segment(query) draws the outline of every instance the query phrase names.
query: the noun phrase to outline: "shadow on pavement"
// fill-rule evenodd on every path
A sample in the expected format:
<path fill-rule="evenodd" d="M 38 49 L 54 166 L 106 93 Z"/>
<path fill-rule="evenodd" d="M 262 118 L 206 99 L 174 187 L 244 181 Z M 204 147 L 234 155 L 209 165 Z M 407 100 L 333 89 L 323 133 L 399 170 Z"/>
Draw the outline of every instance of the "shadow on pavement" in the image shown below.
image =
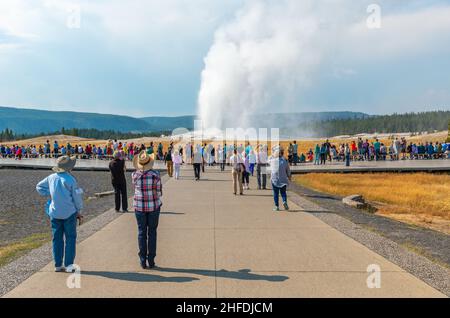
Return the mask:
<path fill-rule="evenodd" d="M 160 272 L 177 273 L 193 274 L 205 276 L 225 278 L 243 280 L 258 280 L 274 282 L 282 282 L 290 278 L 289 277 L 280 275 L 265 275 L 253 273 L 252 274 L 250 269 L 243 269 L 236 271 L 229 271 L 224 269 L 215 271 L 216 270 L 191 269 L 187 269 L 167 268 L 157 267 L 155 270 Z"/>
<path fill-rule="evenodd" d="M 169 215 L 185 215 L 185 213 L 179 212 L 160 212 L 160 214 Z"/>
<path fill-rule="evenodd" d="M 137 282 L 155 282 L 176 283 L 180 283 L 191 282 L 200 279 L 192 277 L 166 277 L 158 275 L 151 274 L 136 272 L 119 272 L 97 271 L 82 271 L 81 274 L 83 275 L 98 276 L 106 278 L 113 279 L 128 281 Z"/>

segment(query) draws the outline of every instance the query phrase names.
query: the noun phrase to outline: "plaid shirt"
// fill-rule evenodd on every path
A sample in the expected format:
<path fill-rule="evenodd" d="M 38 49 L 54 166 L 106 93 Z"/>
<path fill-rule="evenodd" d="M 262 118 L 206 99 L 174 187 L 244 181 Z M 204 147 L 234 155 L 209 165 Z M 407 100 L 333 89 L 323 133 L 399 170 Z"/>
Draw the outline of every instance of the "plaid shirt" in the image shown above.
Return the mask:
<path fill-rule="evenodd" d="M 145 212 L 143 213 L 153 212 L 159 209 L 163 205 L 160 198 L 162 195 L 162 184 L 159 172 L 153 170 L 145 171 L 139 171 L 139 170 L 132 173 L 132 181 L 134 186 L 135 192 L 133 202 L 133 206 L 136 212 Z"/>

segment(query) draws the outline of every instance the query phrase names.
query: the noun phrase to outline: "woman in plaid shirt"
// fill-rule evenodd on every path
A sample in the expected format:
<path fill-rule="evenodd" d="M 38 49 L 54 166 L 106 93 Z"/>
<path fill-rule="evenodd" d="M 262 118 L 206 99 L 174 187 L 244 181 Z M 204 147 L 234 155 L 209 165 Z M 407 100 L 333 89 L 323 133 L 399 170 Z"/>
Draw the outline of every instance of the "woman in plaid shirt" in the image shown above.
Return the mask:
<path fill-rule="evenodd" d="M 136 170 L 132 175 L 132 180 L 135 192 L 133 202 L 138 228 L 138 240 L 140 264 L 143 269 L 155 267 L 155 262 L 157 239 L 157 229 L 159 221 L 160 209 L 162 205 L 161 199 L 162 193 L 162 185 L 160 175 L 158 171 L 152 170 L 154 162 L 154 154 L 150 155 L 143 151 L 138 155 L 133 158 L 133 164 Z"/>

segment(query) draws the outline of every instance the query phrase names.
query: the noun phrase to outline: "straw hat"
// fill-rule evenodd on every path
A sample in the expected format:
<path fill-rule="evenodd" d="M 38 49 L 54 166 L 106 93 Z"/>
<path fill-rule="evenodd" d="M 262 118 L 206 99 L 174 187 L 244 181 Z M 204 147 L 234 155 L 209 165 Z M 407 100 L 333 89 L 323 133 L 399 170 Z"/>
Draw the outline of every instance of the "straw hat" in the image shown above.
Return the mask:
<path fill-rule="evenodd" d="M 57 165 L 51 169 L 54 170 L 52 171 L 59 173 L 63 172 L 67 172 L 71 171 L 74 167 L 76 162 L 76 157 L 74 156 L 71 157 L 66 155 L 64 156 L 62 156 L 57 159 Z"/>
<path fill-rule="evenodd" d="M 154 154 L 149 155 L 146 151 L 141 151 L 138 155 L 133 158 L 133 165 L 135 169 L 145 171 L 150 170 L 153 168 L 154 162 Z"/>

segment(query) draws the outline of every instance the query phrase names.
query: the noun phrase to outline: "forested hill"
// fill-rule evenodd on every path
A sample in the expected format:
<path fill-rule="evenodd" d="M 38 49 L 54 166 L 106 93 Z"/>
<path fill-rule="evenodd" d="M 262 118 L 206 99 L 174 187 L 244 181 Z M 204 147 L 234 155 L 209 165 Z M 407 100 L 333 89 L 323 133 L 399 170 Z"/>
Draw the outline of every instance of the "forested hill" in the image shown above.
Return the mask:
<path fill-rule="evenodd" d="M 311 131 L 313 136 L 326 136 L 353 135 L 363 133 L 394 133 L 434 131 L 435 130 L 442 131 L 448 129 L 450 118 L 450 111 L 432 111 L 430 112 L 425 112 L 385 115 L 379 116 L 372 116 L 367 118 L 353 119 L 346 119 L 328 120 L 315 122 L 311 122 L 303 124 L 302 130 Z"/>

